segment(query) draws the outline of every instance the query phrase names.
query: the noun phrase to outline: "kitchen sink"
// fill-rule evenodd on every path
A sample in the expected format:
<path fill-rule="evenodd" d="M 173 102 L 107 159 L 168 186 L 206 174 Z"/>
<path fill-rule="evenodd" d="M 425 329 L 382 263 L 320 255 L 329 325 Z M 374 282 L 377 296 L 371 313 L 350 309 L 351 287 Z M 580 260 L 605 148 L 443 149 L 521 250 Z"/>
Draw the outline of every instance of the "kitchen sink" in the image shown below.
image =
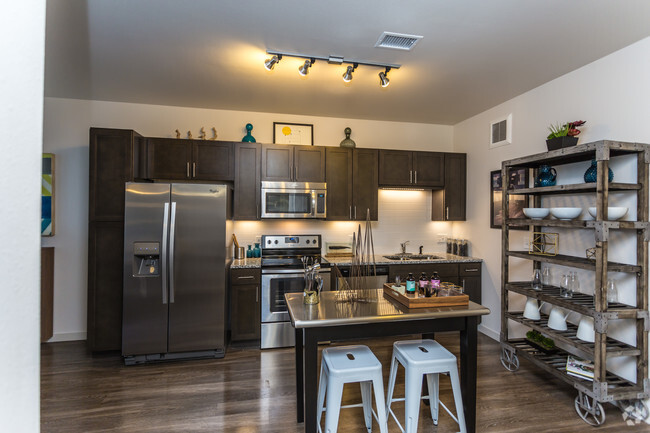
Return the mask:
<path fill-rule="evenodd" d="M 431 254 L 421 254 L 423 255 L 415 254 L 398 254 L 394 255 L 386 255 L 382 257 L 391 260 L 402 260 L 407 261 L 411 260 L 415 261 L 420 260 L 430 260 L 441 259 L 442 257 Z"/>

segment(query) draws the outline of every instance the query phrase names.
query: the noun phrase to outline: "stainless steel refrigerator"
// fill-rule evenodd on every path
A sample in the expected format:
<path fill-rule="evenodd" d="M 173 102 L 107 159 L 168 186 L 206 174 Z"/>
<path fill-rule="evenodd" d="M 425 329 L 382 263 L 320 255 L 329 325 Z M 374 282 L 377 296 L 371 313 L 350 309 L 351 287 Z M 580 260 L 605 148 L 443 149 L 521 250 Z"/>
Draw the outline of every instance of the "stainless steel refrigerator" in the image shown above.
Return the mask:
<path fill-rule="evenodd" d="M 122 353 L 126 364 L 194 357 L 223 357 L 225 353 L 226 303 L 226 272 L 230 258 L 232 232 L 231 209 L 231 189 L 227 185 L 195 184 L 127 183 L 125 203 Z"/>

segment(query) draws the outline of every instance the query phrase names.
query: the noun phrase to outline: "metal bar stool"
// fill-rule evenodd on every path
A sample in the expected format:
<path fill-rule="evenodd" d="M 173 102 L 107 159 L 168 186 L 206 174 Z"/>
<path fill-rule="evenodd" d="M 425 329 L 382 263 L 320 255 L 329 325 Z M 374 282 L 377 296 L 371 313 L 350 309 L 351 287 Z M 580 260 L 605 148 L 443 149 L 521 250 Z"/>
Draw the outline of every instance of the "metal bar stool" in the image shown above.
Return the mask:
<path fill-rule="evenodd" d="M 411 340 L 394 342 L 393 352 L 389 377 L 389 383 L 387 397 L 386 412 L 392 415 L 402 432 L 415 433 L 417 430 L 421 398 L 429 398 L 431 413 L 434 425 L 438 425 L 439 403 L 459 425 L 461 433 L 466 433 L 466 429 L 456 357 L 441 345 L 433 340 Z M 450 377 L 457 414 L 456 418 L 445 405 L 438 400 L 439 386 L 438 373 L 448 373 Z M 392 399 L 399 362 L 405 369 L 405 398 Z M 406 431 L 401 425 L 391 408 L 391 404 L 396 401 L 405 401 Z M 428 396 L 421 397 L 423 375 L 426 375 L 429 392 Z"/>
<path fill-rule="evenodd" d="M 371 433 L 372 425 L 372 416 L 374 415 L 380 427 L 380 433 L 388 433 L 387 420 L 384 403 L 384 393 L 382 371 L 382 365 L 369 348 L 363 345 L 326 348 L 322 352 L 322 357 L 318 396 L 318 429 L 322 432 L 320 425 L 322 412 L 326 410 L 325 423 L 325 433 L 337 433 L 340 408 L 363 407 L 366 427 Z M 362 398 L 362 404 L 357 404 L 341 406 L 341 400 L 344 383 L 360 382 Z M 377 413 L 372 409 L 372 387 L 374 390 Z M 327 407 L 323 408 L 324 401 L 327 395 Z"/>

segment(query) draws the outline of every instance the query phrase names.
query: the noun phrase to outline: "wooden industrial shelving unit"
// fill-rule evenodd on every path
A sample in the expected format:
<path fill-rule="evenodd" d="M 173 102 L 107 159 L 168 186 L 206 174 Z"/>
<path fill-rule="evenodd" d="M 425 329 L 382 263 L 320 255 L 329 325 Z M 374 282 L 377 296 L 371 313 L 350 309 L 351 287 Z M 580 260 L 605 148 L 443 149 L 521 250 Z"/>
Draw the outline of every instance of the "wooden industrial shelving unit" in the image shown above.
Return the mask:
<path fill-rule="evenodd" d="M 648 196 L 650 152 L 650 145 L 646 144 L 609 141 L 600 141 L 510 160 L 502 162 L 503 195 L 502 214 L 508 216 L 510 194 L 527 195 L 533 207 L 540 207 L 542 196 L 573 194 L 595 194 L 597 213 L 595 220 L 543 220 L 502 218 L 502 244 L 501 361 L 506 369 L 513 371 L 519 368 L 519 356 L 578 389 L 574 408 L 587 423 L 597 426 L 605 422 L 605 414 L 600 402 L 615 402 L 626 400 L 648 412 L 641 400 L 650 396 L 650 382 L 648 378 L 648 333 L 650 325 L 648 310 L 648 243 L 650 235 Z M 534 232 L 542 232 L 552 228 L 561 228 L 593 230 L 596 247 L 596 260 L 566 255 L 542 255 L 510 250 L 509 235 L 510 228 L 518 226 L 532 226 Z M 542 263 L 566 266 L 595 272 L 594 296 L 577 292 L 572 298 L 561 298 L 559 286 L 544 286 L 541 291 L 532 290 L 530 281 L 509 281 L 510 258 L 531 260 L 534 268 L 541 268 Z M 594 318 L 595 343 L 588 343 L 576 338 L 577 326 L 568 323 L 568 331 L 557 331 L 547 326 L 548 316 L 541 314 L 541 320 L 535 321 L 523 317 L 523 313 L 509 310 L 509 292 L 516 293 Z M 597 182 L 510 190 L 508 173 L 515 168 L 532 170 L 534 180 L 541 165 L 564 165 L 593 159 L 597 160 Z M 636 276 L 636 306 L 607 302 L 606 284 L 608 272 L 632 273 Z M 608 255 L 608 245 L 612 230 L 634 231 L 636 238 L 636 264 L 627 264 L 610 261 Z M 637 221 L 608 221 L 607 214 L 609 192 L 621 191 L 636 195 L 637 209 Z M 529 346 L 524 339 L 508 337 L 508 322 L 517 322 L 554 340 L 561 349 L 551 355 Z M 636 154 L 637 176 L 636 183 L 607 182 L 610 157 Z M 632 346 L 611 338 L 608 334 L 609 320 L 631 319 L 636 321 L 636 344 Z M 631 355 L 636 358 L 636 382 L 631 382 L 606 370 L 607 358 Z M 594 382 L 568 375 L 565 370 L 567 357 L 570 353 L 594 362 Z"/>

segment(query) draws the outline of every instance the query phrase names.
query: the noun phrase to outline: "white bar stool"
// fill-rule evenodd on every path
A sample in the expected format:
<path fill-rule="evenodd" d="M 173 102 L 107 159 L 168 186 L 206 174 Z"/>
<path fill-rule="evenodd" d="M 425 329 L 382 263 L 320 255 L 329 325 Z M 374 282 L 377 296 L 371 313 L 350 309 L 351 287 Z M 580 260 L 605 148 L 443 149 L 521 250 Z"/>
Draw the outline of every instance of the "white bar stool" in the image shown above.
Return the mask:
<path fill-rule="evenodd" d="M 448 373 L 450 378 L 457 412 L 456 418 L 442 402 L 439 403 L 459 425 L 461 433 L 466 433 L 466 428 L 464 416 L 460 383 L 458 374 L 456 357 L 441 345 L 433 340 L 410 340 L 394 342 L 388 389 L 386 412 L 392 415 L 402 432 L 415 433 L 417 430 L 421 398 L 429 398 L 431 413 L 434 425 L 438 425 L 438 412 L 439 373 Z M 394 387 L 399 363 L 405 367 L 405 398 L 393 398 Z M 405 401 L 406 431 L 401 425 L 391 408 L 391 404 L 396 401 Z M 421 397 L 423 375 L 426 375 L 429 392 L 428 396 Z"/>
<path fill-rule="evenodd" d="M 326 410 L 325 423 L 325 433 L 337 433 L 340 409 L 352 407 L 363 407 L 366 427 L 371 433 L 372 425 L 372 416 L 374 415 L 380 427 L 380 433 L 388 433 L 387 420 L 384 403 L 384 393 L 382 371 L 382 365 L 369 348 L 363 345 L 326 348 L 322 352 L 322 357 L 318 396 L 318 429 L 322 432 L 320 425 L 322 412 Z M 358 404 L 341 406 L 341 400 L 344 383 L 360 382 L 362 398 L 362 404 Z M 374 386 L 374 390 L 377 413 L 372 409 L 372 390 Z M 327 407 L 323 408 L 324 401 L 327 394 Z"/>

